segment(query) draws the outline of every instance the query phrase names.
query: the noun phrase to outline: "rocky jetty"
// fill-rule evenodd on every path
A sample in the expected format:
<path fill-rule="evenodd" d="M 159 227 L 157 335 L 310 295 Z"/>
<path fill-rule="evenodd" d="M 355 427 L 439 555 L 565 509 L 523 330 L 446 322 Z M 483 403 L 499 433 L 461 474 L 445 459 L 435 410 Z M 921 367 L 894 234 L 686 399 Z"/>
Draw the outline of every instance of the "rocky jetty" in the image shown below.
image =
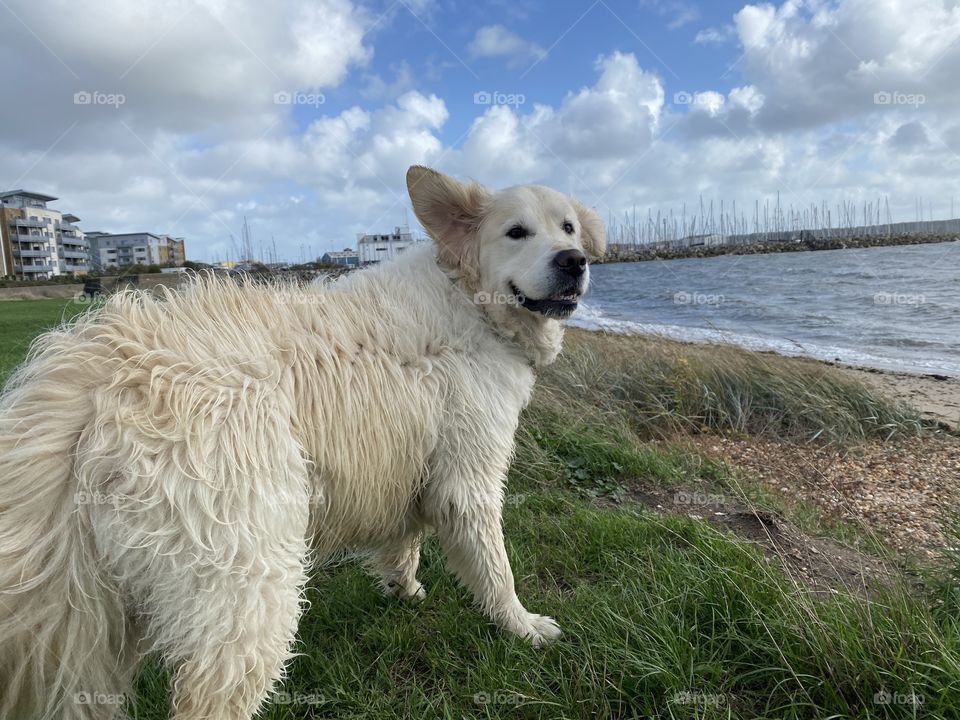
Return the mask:
<path fill-rule="evenodd" d="M 760 242 L 745 244 L 721 244 L 684 247 L 613 247 L 600 262 L 634 262 L 656 260 L 711 257 L 721 255 L 738 255 L 863 248 L 950 242 L 960 241 L 960 237 L 952 234 L 918 234 L 872 235 L 841 237 L 806 237 L 788 242 L 780 241 Z"/>

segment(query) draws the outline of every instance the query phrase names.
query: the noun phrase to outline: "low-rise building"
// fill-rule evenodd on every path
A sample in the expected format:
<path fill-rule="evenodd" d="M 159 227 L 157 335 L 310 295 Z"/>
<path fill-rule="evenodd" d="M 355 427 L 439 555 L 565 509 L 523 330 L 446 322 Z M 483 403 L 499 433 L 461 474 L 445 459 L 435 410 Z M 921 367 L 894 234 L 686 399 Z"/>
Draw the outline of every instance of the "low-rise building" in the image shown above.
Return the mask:
<path fill-rule="evenodd" d="M 58 249 L 62 271 L 68 274 L 84 274 L 90 270 L 89 243 L 86 239 L 84 234 L 76 224 L 81 220 L 75 215 L 68 213 L 63 215 L 59 228 Z"/>
<path fill-rule="evenodd" d="M 413 237 L 408 227 L 395 227 L 392 234 L 357 234 L 359 261 L 361 265 L 373 263 L 391 259 L 421 241 Z"/>
<path fill-rule="evenodd" d="M 160 250 L 161 265 L 170 265 L 179 266 L 183 265 L 186 260 L 185 251 L 185 242 L 184 238 L 177 238 L 167 235 L 161 235 Z"/>
<path fill-rule="evenodd" d="M 183 238 L 174 238 L 168 235 L 145 232 L 111 234 L 98 231 L 87 233 L 91 248 L 91 255 L 96 266 L 102 269 L 120 269 L 134 265 L 182 265 L 185 261 L 185 242 Z"/>
<path fill-rule="evenodd" d="M 359 253 L 350 248 L 346 248 L 342 251 L 333 251 L 325 253 L 320 259 L 320 262 L 324 264 L 334 264 L 346 267 L 357 267 L 359 264 Z"/>
<path fill-rule="evenodd" d="M 56 197 L 25 190 L 16 190 L 0 193 L 0 276 L 10 276 L 26 279 L 47 279 L 55 276 L 84 274 L 89 270 L 89 243 L 76 223 L 80 222 L 77 216 L 48 207 L 48 203 L 55 201 Z"/>
<path fill-rule="evenodd" d="M 95 264 L 103 270 L 124 268 L 136 264 L 159 264 L 159 236 L 146 232 L 110 234 L 110 233 L 95 232 L 89 234 L 91 249 Z"/>

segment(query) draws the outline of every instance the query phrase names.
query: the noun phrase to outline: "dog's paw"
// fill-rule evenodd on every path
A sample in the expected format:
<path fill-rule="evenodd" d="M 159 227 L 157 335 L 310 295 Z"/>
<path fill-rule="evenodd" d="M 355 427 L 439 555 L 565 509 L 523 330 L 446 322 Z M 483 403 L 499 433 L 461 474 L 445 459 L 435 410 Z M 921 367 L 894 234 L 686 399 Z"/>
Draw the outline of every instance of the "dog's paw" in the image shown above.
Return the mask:
<path fill-rule="evenodd" d="M 384 587 L 384 592 L 386 596 L 417 603 L 422 602 L 426 597 L 426 590 L 418 580 L 411 586 L 395 581 L 388 581 Z"/>
<path fill-rule="evenodd" d="M 529 614 L 524 625 L 517 634 L 529 641 L 534 648 L 540 648 L 556 640 L 561 637 L 562 632 L 558 624 L 552 617 L 534 614 Z"/>

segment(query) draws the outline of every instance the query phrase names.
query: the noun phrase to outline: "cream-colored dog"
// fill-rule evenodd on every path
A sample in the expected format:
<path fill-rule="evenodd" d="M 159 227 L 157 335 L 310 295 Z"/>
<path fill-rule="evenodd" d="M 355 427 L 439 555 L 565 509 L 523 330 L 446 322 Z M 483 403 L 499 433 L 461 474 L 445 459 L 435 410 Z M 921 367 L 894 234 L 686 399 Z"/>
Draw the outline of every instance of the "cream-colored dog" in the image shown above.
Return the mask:
<path fill-rule="evenodd" d="M 179 720 L 249 719 L 268 698 L 292 652 L 309 565 L 340 551 L 366 549 L 386 593 L 420 599 L 425 593 L 416 576 L 421 541 L 428 528 L 437 532 L 450 567 L 496 624 L 538 646 L 561 635 L 555 620 L 528 611 L 518 599 L 501 529 L 502 494 L 520 411 L 531 395 L 535 368 L 553 361 L 560 348 L 563 318 L 571 314 L 588 285 L 587 255 L 604 251 L 603 225 L 597 214 L 556 191 L 534 186 L 492 192 L 417 166 L 406 177 L 415 213 L 434 241 L 398 259 L 316 288 L 268 288 L 205 280 L 163 297 L 123 293 L 74 324 L 42 335 L 0 399 L 0 718 L 110 718 L 124 699 L 141 655 L 158 652 L 174 674 L 174 716 Z"/>

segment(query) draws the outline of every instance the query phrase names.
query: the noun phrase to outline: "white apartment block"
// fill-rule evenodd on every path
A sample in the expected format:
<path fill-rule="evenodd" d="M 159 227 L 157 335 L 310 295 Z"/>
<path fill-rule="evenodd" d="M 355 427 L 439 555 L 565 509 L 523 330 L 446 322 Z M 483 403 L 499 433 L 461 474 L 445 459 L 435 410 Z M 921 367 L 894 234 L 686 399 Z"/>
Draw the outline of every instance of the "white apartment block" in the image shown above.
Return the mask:
<path fill-rule="evenodd" d="M 364 265 L 392 259 L 410 247 L 422 241 L 414 238 L 408 227 L 395 227 L 392 234 L 357 234 L 357 240 L 360 265 Z"/>
<path fill-rule="evenodd" d="M 134 265 L 155 265 L 182 264 L 184 260 L 184 242 L 182 238 L 173 238 L 167 235 L 144 232 L 112 234 L 100 232 L 91 232 L 87 234 L 91 245 L 91 257 L 96 266 L 103 269 L 128 267 Z"/>
<path fill-rule="evenodd" d="M 55 276 L 81 274 L 89 271 L 89 245 L 84 234 L 76 224 L 80 218 L 48 207 L 57 197 L 23 190 L 0 193 L 0 276 L 11 276 L 24 279 L 47 279 Z"/>

